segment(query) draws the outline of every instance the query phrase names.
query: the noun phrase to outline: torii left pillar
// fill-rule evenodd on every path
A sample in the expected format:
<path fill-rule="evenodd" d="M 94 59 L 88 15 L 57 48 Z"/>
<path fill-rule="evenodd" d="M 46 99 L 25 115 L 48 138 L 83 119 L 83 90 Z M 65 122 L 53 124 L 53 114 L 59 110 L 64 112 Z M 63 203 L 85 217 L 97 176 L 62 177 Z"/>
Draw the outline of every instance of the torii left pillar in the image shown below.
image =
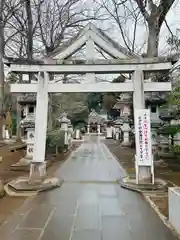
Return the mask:
<path fill-rule="evenodd" d="M 49 74 L 46 72 L 42 72 L 38 74 L 37 94 L 36 101 L 36 106 L 35 127 L 35 139 L 34 148 L 33 159 L 31 163 L 29 181 L 30 184 L 38 183 L 42 182 L 45 178 L 46 174 L 46 164 L 45 159 L 46 141 L 47 124 L 48 110 L 48 90 Z"/>

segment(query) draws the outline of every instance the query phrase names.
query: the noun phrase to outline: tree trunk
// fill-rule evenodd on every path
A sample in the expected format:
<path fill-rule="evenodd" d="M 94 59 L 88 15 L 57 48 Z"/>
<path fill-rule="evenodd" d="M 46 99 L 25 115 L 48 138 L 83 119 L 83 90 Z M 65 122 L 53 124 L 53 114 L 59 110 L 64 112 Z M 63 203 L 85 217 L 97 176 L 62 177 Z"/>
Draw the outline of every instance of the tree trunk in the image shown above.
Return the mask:
<path fill-rule="evenodd" d="M 0 140 L 4 139 L 3 138 L 2 129 L 3 124 L 4 106 L 4 64 L 3 60 L 4 54 L 4 29 L 3 12 L 3 6 L 4 0 L 0 0 Z"/>
<path fill-rule="evenodd" d="M 171 145 L 174 146 L 174 135 L 171 135 Z"/>
<path fill-rule="evenodd" d="M 27 16 L 28 27 L 27 34 L 27 56 L 30 61 L 33 57 L 33 23 L 31 7 L 31 0 L 26 0 L 25 3 L 26 12 Z M 29 82 L 31 82 L 33 74 L 31 73 L 29 73 Z"/>
<path fill-rule="evenodd" d="M 32 37 L 33 33 L 33 24 L 32 15 L 31 8 L 31 4 L 30 0 L 26 0 L 25 2 L 26 10 L 27 17 L 28 27 L 27 36 L 28 40 L 27 38 L 28 42 L 27 40 L 28 43 L 27 48 L 28 59 L 30 59 L 31 60 L 33 56 L 33 35 Z"/>
<path fill-rule="evenodd" d="M 158 55 L 158 50 L 159 40 L 160 28 L 156 26 L 156 21 L 152 22 L 154 23 L 149 23 L 148 26 L 149 32 L 148 39 L 147 56 L 148 57 L 157 57 Z"/>

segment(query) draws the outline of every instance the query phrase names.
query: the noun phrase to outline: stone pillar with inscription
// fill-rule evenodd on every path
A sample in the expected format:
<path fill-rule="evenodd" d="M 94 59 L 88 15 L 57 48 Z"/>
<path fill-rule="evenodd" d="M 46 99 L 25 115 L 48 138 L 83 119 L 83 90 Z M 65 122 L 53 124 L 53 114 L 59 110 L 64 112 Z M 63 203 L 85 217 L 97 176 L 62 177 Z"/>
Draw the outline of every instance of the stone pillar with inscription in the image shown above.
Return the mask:
<path fill-rule="evenodd" d="M 35 129 L 33 128 L 28 128 L 27 131 L 27 147 L 26 158 L 31 159 L 33 158 L 34 146 L 34 139 Z"/>

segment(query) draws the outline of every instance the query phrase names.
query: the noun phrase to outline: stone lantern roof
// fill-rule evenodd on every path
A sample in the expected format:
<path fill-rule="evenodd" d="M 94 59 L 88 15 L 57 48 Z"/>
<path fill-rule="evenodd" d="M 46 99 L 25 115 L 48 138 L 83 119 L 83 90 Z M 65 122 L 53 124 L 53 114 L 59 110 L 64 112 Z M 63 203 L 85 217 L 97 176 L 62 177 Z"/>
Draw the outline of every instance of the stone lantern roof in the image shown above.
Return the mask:
<path fill-rule="evenodd" d="M 97 113 L 93 108 L 91 111 L 91 112 L 88 117 L 88 124 L 92 124 L 91 123 L 93 124 L 95 123 L 99 124 L 105 120 L 102 116 Z"/>
<path fill-rule="evenodd" d="M 123 106 L 128 106 L 132 104 L 131 95 L 128 93 L 122 93 L 117 100 L 116 104 L 113 106 L 113 109 L 121 110 L 125 107 Z"/>
<path fill-rule="evenodd" d="M 166 93 L 154 92 L 147 92 L 145 95 L 145 100 L 146 104 L 158 104 L 160 105 L 166 103 L 167 101 L 166 102 L 167 95 Z"/>
<path fill-rule="evenodd" d="M 164 121 L 170 121 L 175 118 L 176 112 L 174 108 L 173 110 L 173 106 L 172 108 L 160 108 L 159 111 L 159 118 Z"/>
<path fill-rule="evenodd" d="M 67 118 L 67 114 L 65 113 L 63 113 L 61 118 L 58 119 L 60 123 L 64 123 L 71 124 L 71 123 L 70 119 Z"/>
<path fill-rule="evenodd" d="M 68 125 L 69 128 L 72 127 L 72 124 L 70 119 L 67 120 L 69 120 Z"/>
<path fill-rule="evenodd" d="M 20 105 L 26 105 L 31 104 L 35 105 L 36 103 L 36 95 L 34 94 L 30 94 L 32 93 L 28 94 L 30 93 L 26 94 L 24 94 L 19 97 L 18 102 Z"/>
<path fill-rule="evenodd" d="M 114 122 L 113 121 L 114 125 L 122 125 L 123 123 L 123 122 L 122 118 L 120 118 L 116 119 Z"/>

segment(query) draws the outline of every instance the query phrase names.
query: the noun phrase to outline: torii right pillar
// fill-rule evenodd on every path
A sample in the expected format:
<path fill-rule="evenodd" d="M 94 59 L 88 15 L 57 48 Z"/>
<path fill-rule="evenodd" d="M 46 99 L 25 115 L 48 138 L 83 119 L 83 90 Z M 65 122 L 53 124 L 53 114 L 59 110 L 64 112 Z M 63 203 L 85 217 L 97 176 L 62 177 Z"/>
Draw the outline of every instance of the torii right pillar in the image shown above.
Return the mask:
<path fill-rule="evenodd" d="M 149 111 L 145 109 L 144 86 L 144 75 L 143 71 L 139 70 L 136 70 L 133 74 L 133 83 L 134 87 L 133 98 L 134 118 L 135 131 L 136 143 L 136 154 L 135 158 L 136 162 L 136 183 L 141 184 L 152 183 L 153 185 L 154 181 L 154 175 L 153 158 L 151 148 L 151 141 L 150 120 L 150 113 L 145 116 L 149 117 L 148 122 L 148 124 L 146 124 L 146 130 L 148 127 L 148 136 L 146 141 L 143 135 L 142 137 L 143 141 L 142 145 L 143 143 L 147 144 L 146 148 L 147 152 L 148 150 L 149 160 L 144 158 L 146 158 L 144 154 L 145 153 L 140 154 L 140 147 L 138 135 L 140 130 L 139 129 L 138 124 L 136 124 L 140 116 L 137 114 L 138 110 L 144 110 L 144 112 Z M 141 154 L 141 158 L 139 157 Z M 143 132 L 142 135 L 144 134 Z"/>

